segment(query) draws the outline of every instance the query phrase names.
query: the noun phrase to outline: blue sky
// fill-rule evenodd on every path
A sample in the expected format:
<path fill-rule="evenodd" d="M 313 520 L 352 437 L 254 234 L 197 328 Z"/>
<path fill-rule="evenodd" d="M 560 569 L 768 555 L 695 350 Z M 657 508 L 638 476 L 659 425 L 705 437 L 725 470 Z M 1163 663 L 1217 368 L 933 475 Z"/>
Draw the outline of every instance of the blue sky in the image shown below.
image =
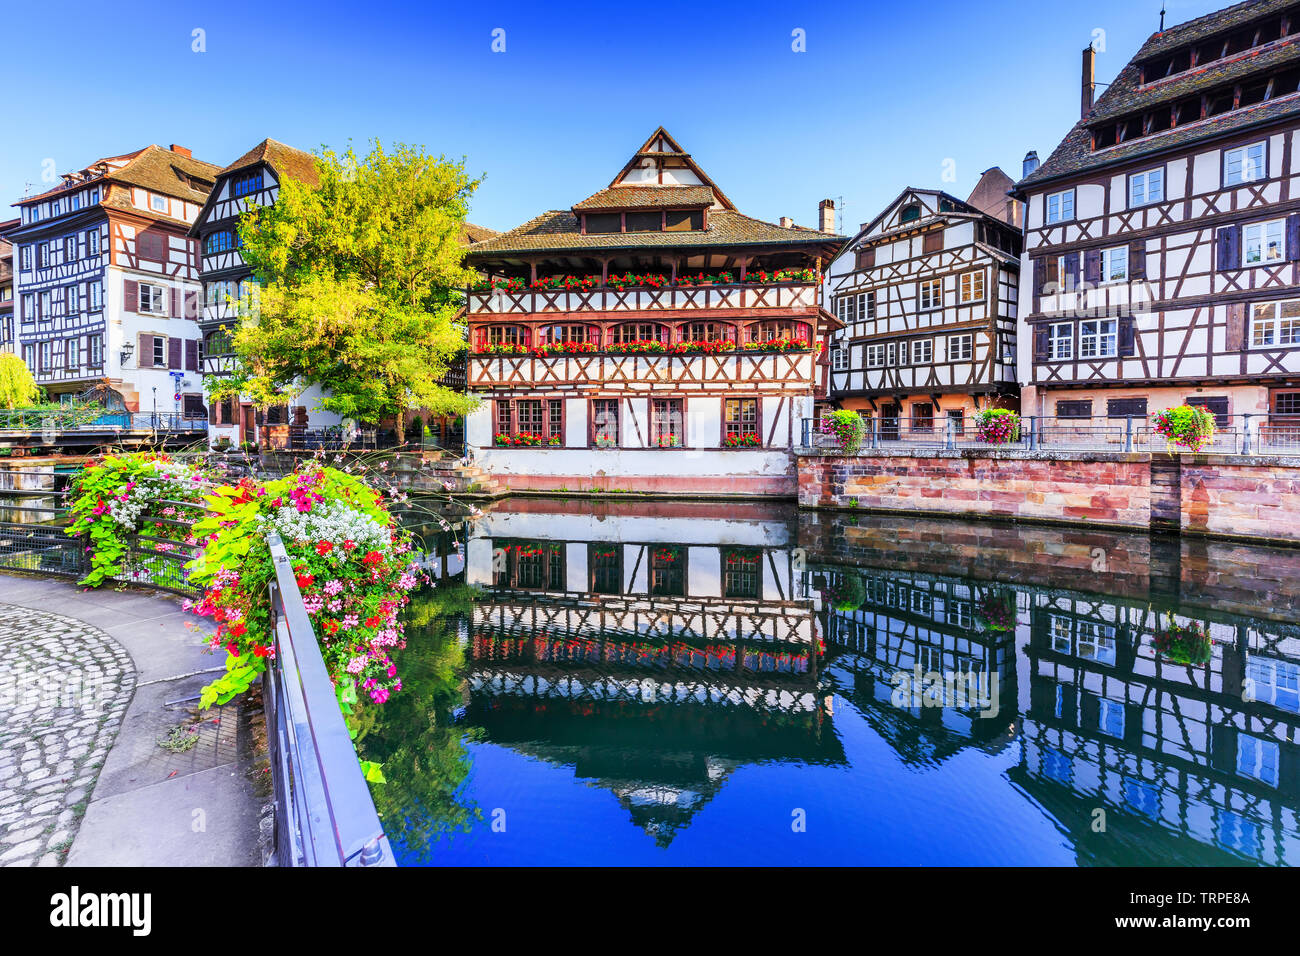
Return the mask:
<path fill-rule="evenodd" d="M 39 189 L 46 159 L 60 173 L 150 143 L 187 145 L 200 158 L 224 166 L 266 136 L 303 148 L 402 140 L 466 161 L 471 172 L 486 175 L 469 218 L 490 228 L 507 229 L 546 209 L 566 207 L 604 186 L 656 126 L 663 124 L 745 213 L 772 220 L 787 215 L 812 225 L 820 198 L 843 198 L 846 229 L 872 218 L 905 185 L 937 185 L 963 197 L 987 167 L 999 164 L 1016 179 L 1026 150 L 1035 148 L 1044 159 L 1078 115 L 1080 52 L 1098 29 L 1105 31 L 1097 72 L 1107 82 L 1157 27 L 1161 0 L 1097 0 L 1087 5 L 1024 0 L 822 3 L 696 2 L 399 4 L 390 2 L 183 3 L 152 0 L 113 7 L 67 0 L 51 20 L 49 4 L 11 4 L 6 15 L 6 69 L 12 83 L 0 169 L 0 193 L 10 202 Z M 1226 1 L 1167 0 L 1169 26 L 1226 5 Z M 495 28 L 505 29 L 505 53 L 490 50 Z M 791 51 L 793 30 L 805 30 L 806 52 Z M 193 52 L 193 30 L 205 30 L 206 52 Z M 956 181 L 941 178 L 949 159 Z"/>

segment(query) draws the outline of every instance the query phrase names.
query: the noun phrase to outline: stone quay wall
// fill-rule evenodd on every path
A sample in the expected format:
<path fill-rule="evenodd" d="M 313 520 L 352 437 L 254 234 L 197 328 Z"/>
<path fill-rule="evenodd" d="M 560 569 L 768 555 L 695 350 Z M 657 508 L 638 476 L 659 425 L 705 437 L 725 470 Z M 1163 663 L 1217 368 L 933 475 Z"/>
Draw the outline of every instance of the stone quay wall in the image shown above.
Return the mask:
<path fill-rule="evenodd" d="M 798 458 L 798 500 L 801 507 L 990 518 L 1114 528 L 1165 530 L 1300 545 L 1300 458 L 1226 455 L 998 450 L 992 449 L 933 450 L 922 454 L 892 454 L 882 448 L 846 457 L 823 451 L 800 451 Z"/>

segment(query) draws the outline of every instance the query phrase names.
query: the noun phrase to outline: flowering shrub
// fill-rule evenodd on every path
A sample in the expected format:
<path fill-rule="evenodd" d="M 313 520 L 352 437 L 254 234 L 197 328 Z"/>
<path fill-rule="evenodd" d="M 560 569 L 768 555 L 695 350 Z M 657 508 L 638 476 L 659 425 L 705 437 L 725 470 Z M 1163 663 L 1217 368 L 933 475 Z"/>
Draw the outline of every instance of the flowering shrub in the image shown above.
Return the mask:
<path fill-rule="evenodd" d="M 1213 642 L 1204 625 L 1198 622 L 1192 622 L 1184 625 L 1175 622 L 1171 614 L 1162 630 L 1155 635 L 1154 642 L 1156 652 L 1173 662 L 1191 665 L 1202 665 L 1211 661 Z"/>
<path fill-rule="evenodd" d="M 558 435 L 549 437 L 529 432 L 519 432 L 514 434 L 506 433 L 495 433 L 494 438 L 494 444 L 498 446 L 519 447 L 552 446 L 559 446 L 562 438 Z"/>
<path fill-rule="evenodd" d="M 749 433 L 745 434 L 728 434 L 724 440 L 725 447 L 755 447 L 761 445 L 761 438 L 756 434 Z"/>
<path fill-rule="evenodd" d="M 765 270 L 747 271 L 744 281 L 762 284 L 767 283 L 794 282 L 808 283 L 819 281 L 816 272 L 810 268 L 787 268 L 769 272 Z"/>
<path fill-rule="evenodd" d="M 471 291 L 490 291 L 496 289 L 509 292 L 523 292 L 526 287 L 524 280 L 516 278 L 507 279 L 481 279 L 470 284 Z"/>
<path fill-rule="evenodd" d="M 594 447 L 602 449 L 612 449 L 618 447 L 618 442 L 616 438 L 605 435 L 596 435 L 594 439 Z"/>
<path fill-rule="evenodd" d="M 857 571 L 846 570 L 839 576 L 839 581 L 826 584 L 821 590 L 823 598 L 835 611 L 851 611 L 859 609 L 866 599 L 866 586 L 861 575 Z"/>
<path fill-rule="evenodd" d="M 281 536 L 343 713 L 347 716 L 362 693 L 375 703 L 383 703 L 403 686 L 389 653 L 405 644 L 398 613 L 422 578 L 412 560 L 409 536 L 396 525 L 377 492 L 346 473 L 308 463 L 303 470 L 256 487 L 253 483 L 218 487 L 205 498 L 210 514 L 194 525 L 194 533 L 208 536 L 203 551 L 192 563 L 190 580 L 206 587 L 201 600 L 186 605 L 195 614 L 212 618 L 218 625 L 209 647 L 227 650 L 226 672 L 201 691 L 200 707 L 225 702 L 247 689 L 274 655 L 268 587 L 276 575 L 266 538 L 273 531 Z"/>
<path fill-rule="evenodd" d="M 1155 431 L 1166 439 L 1170 446 L 1181 446 L 1197 453 L 1207 444 L 1213 441 L 1217 431 L 1215 416 L 1204 406 L 1192 406 L 1186 404 L 1158 412 L 1153 417 L 1153 426 Z"/>
<path fill-rule="evenodd" d="M 520 278 L 478 280 L 470 285 L 470 290 L 477 292 L 499 290 L 514 293 L 530 290 L 541 291 L 555 290 L 584 291 L 601 287 L 600 275 L 564 275 L 541 276 L 530 282 Z M 674 280 L 661 273 L 638 274 L 629 271 L 622 274 L 610 274 L 605 281 L 605 288 L 621 291 L 631 288 L 668 288 L 673 286 L 686 287 L 719 284 L 734 284 L 737 280 L 733 273 L 726 271 L 715 274 L 698 273 L 694 275 L 682 274 Z M 764 270 L 746 271 L 744 283 L 767 284 L 788 282 L 813 283 L 820 281 L 816 270 L 809 268 L 786 268 L 772 271 Z"/>
<path fill-rule="evenodd" d="M 715 274 L 698 273 L 694 276 L 686 275 L 679 275 L 676 282 L 680 286 L 697 286 L 717 284 L 730 284 L 734 282 L 734 275 L 728 271 Z"/>
<path fill-rule="evenodd" d="M 836 410 L 825 416 L 819 422 L 820 433 L 832 435 L 835 439 L 842 454 L 854 454 L 860 449 L 865 433 L 865 425 L 859 413 L 849 410 Z"/>
<path fill-rule="evenodd" d="M 176 508 L 166 502 L 198 503 L 209 489 L 212 472 L 172 460 L 164 454 L 142 453 L 134 455 L 110 455 L 80 472 L 73 482 L 72 521 L 66 531 L 68 535 L 86 538 L 86 547 L 91 556 L 91 569 L 80 583 L 89 587 L 98 587 L 109 579 L 124 576 L 129 536 L 144 533 L 155 539 L 154 550 L 166 551 L 179 545 L 195 545 L 196 540 L 188 528 L 176 519 Z"/>
<path fill-rule="evenodd" d="M 671 283 L 670 279 L 662 274 L 636 274 L 629 272 L 622 275 L 609 275 L 606 282 L 606 287 L 621 291 L 635 287 L 662 288 L 669 287 Z"/>
<path fill-rule="evenodd" d="M 1017 413 L 1007 409 L 991 408 L 980 411 L 975 417 L 976 438 L 981 442 L 992 444 L 1000 444 L 1019 441 L 1021 419 Z"/>
<path fill-rule="evenodd" d="M 657 447 L 664 448 L 681 447 L 681 440 L 679 436 L 674 434 L 659 435 L 653 442 Z"/>
<path fill-rule="evenodd" d="M 576 354 L 593 353 L 598 350 L 597 344 L 592 342 L 578 342 L 569 341 L 546 343 L 535 347 L 531 350 L 534 355 L 543 356 L 558 354 Z"/>
<path fill-rule="evenodd" d="M 501 343 L 477 345 L 474 349 L 474 354 L 503 355 L 509 355 L 528 354 L 530 350 L 528 346 L 517 344 Z"/>

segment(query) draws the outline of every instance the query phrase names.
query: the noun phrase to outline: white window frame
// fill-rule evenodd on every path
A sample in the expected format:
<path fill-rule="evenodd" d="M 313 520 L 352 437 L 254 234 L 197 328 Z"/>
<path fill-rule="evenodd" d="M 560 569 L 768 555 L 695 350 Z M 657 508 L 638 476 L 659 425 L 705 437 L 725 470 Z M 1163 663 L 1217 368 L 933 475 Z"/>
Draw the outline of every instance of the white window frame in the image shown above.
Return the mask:
<path fill-rule="evenodd" d="M 155 315 L 165 315 L 167 311 L 165 299 L 167 292 L 167 287 L 141 282 L 138 288 L 139 299 L 138 304 L 140 313 Z"/>
<path fill-rule="evenodd" d="M 885 367 L 886 361 L 886 348 L 884 343 L 870 343 L 865 346 L 866 358 L 866 368 L 881 368 Z"/>
<path fill-rule="evenodd" d="M 1074 358 L 1074 322 L 1054 323 L 1049 326 L 1048 337 L 1048 361 L 1068 361 Z"/>
<path fill-rule="evenodd" d="M 102 333 L 93 333 L 87 336 L 87 350 L 89 365 L 93 367 L 101 366 L 103 363 L 103 337 Z"/>
<path fill-rule="evenodd" d="M 1048 194 L 1044 198 L 1045 208 L 1044 215 L 1045 223 L 1049 225 L 1074 220 L 1075 216 L 1075 189 L 1071 188 Z"/>
<path fill-rule="evenodd" d="M 1242 229 L 1242 267 L 1251 267 L 1281 263 L 1286 261 L 1288 253 L 1286 239 L 1286 219 L 1274 219 L 1244 225 Z M 1276 255 L 1271 256 L 1266 254 L 1270 250 L 1270 243 L 1275 243 Z M 1252 244 L 1255 248 L 1255 258 L 1251 257 Z"/>
<path fill-rule="evenodd" d="M 1128 178 L 1128 199 L 1130 208 L 1137 208 L 1163 202 L 1165 197 L 1163 188 L 1165 171 L 1163 167 L 1157 167 L 1142 172 L 1130 174 Z M 1153 180 L 1156 185 L 1153 189 Z"/>
<path fill-rule="evenodd" d="M 970 361 L 973 356 L 973 334 L 969 333 L 950 335 L 947 340 L 947 361 Z"/>
<path fill-rule="evenodd" d="M 912 365 L 927 365 L 932 364 L 933 358 L 933 339 L 929 338 L 915 339 L 912 344 Z"/>
<path fill-rule="evenodd" d="M 1102 285 L 1127 282 L 1129 273 L 1129 265 L 1128 260 L 1129 250 L 1127 245 L 1101 249 L 1100 276 L 1100 281 Z"/>
<path fill-rule="evenodd" d="M 1300 345 L 1300 299 L 1286 299 L 1251 304 L 1250 348 L 1274 348 Z M 1288 306 L 1296 315 L 1282 316 L 1283 306 Z M 1271 315 L 1262 318 L 1259 313 L 1264 309 L 1270 309 Z"/>
<path fill-rule="evenodd" d="M 1236 186 L 1267 178 L 1267 142 L 1262 140 L 1257 142 L 1226 150 L 1223 154 L 1223 167 L 1222 171 L 1224 187 Z"/>
<path fill-rule="evenodd" d="M 832 347 L 831 352 L 831 363 L 832 371 L 844 371 L 849 368 L 848 349 L 846 346 L 837 345 Z"/>
<path fill-rule="evenodd" d="M 1123 703 L 1104 697 L 1099 697 L 1098 730 L 1114 738 L 1123 739 L 1126 725 L 1126 717 Z"/>
<path fill-rule="evenodd" d="M 943 308 L 943 282 L 942 278 L 918 280 L 917 305 L 919 311 L 933 311 Z M 937 288 L 937 296 L 935 292 Z"/>
<path fill-rule="evenodd" d="M 1080 321 L 1079 348 L 1079 359 L 1113 358 L 1118 356 L 1118 319 L 1093 319 Z"/>
<path fill-rule="evenodd" d="M 959 299 L 961 303 L 971 303 L 983 301 L 986 295 L 985 282 L 985 270 L 981 268 L 962 273 L 960 277 L 960 286 Z M 975 287 L 978 283 L 978 295 Z"/>
<path fill-rule="evenodd" d="M 875 318 L 875 291 L 867 291 L 858 294 L 857 301 L 857 313 L 859 321 Z"/>
<path fill-rule="evenodd" d="M 1239 733 L 1237 740 L 1236 769 L 1240 775 L 1277 787 L 1279 783 L 1280 748 L 1277 741 L 1257 737 L 1244 733 Z"/>
<path fill-rule="evenodd" d="M 149 208 L 153 211 L 168 214 L 170 209 L 168 196 L 150 193 Z M 158 204 L 161 203 L 161 208 Z"/>
<path fill-rule="evenodd" d="M 1116 626 L 1093 621 L 1079 620 L 1075 624 L 1076 640 L 1076 653 L 1080 659 L 1093 661 L 1108 666 L 1115 666 L 1117 659 Z"/>
<path fill-rule="evenodd" d="M 99 245 L 100 233 L 98 227 L 87 231 L 87 252 L 89 256 L 94 256 L 99 254 Z"/>
<path fill-rule="evenodd" d="M 102 281 L 97 280 L 89 283 L 88 288 L 89 309 L 92 311 L 102 309 L 103 305 L 103 290 Z"/>

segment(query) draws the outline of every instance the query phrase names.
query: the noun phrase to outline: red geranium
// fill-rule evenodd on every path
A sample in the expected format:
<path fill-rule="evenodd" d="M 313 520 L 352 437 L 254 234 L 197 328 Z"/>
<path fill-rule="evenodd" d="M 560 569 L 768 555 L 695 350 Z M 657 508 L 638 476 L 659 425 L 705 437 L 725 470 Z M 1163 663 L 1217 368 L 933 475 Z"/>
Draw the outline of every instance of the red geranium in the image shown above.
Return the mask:
<path fill-rule="evenodd" d="M 316 544 L 315 549 L 320 556 L 324 556 L 329 554 L 333 550 L 334 546 L 330 541 L 321 541 Z"/>
<path fill-rule="evenodd" d="M 366 553 L 362 560 L 365 565 L 377 565 L 383 560 L 382 555 L 378 552 L 373 550 Z"/>

